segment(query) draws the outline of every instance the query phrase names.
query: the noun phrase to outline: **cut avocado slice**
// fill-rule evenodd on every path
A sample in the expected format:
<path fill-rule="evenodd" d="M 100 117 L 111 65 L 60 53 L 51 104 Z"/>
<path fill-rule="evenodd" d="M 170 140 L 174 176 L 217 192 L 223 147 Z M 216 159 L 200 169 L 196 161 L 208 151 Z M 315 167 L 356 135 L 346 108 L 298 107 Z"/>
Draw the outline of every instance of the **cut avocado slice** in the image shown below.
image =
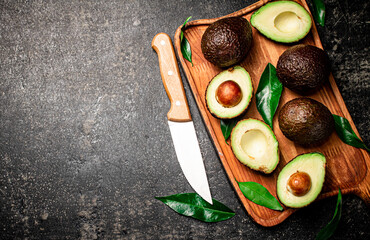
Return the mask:
<path fill-rule="evenodd" d="M 272 172 L 276 167 L 279 161 L 279 157 L 278 142 L 273 132 L 269 126 L 263 122 L 255 119 L 246 119 L 238 122 L 236 126 L 233 129 L 231 135 L 231 146 L 234 154 L 238 160 L 252 169 L 263 172 L 267 174 Z"/>
<path fill-rule="evenodd" d="M 229 119 L 234 118 L 240 115 L 247 109 L 251 99 L 253 91 L 251 79 L 249 74 L 243 67 L 239 66 L 235 66 L 221 72 L 212 79 L 209 83 L 207 87 L 205 95 L 206 99 L 206 104 L 208 109 L 211 114 L 217 118 L 224 119 Z"/>
<path fill-rule="evenodd" d="M 325 176 L 326 159 L 324 155 L 316 152 L 299 155 L 295 158 L 284 167 L 279 174 L 277 181 L 277 194 L 279 199 L 285 206 L 293 208 L 300 208 L 308 205 L 316 199 L 321 191 L 324 182 Z"/>
<path fill-rule="evenodd" d="M 265 36 L 275 41 L 285 43 L 289 43 L 298 41 L 303 38 L 307 35 L 311 28 L 312 22 L 311 18 L 308 12 L 299 4 L 295 2 L 291 1 L 275 1 L 277 2 L 272 2 L 265 5 L 252 14 L 251 19 L 251 25 L 257 29 Z"/>

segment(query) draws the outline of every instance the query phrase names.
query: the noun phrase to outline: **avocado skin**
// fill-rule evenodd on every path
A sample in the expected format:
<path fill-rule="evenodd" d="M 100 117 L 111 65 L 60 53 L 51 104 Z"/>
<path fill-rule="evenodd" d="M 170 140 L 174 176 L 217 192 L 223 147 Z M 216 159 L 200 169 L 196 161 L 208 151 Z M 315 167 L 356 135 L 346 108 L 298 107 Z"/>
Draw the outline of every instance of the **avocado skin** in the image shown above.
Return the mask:
<path fill-rule="evenodd" d="M 279 57 L 276 69 L 277 75 L 282 84 L 289 89 L 302 95 L 306 95 L 311 94 L 319 89 L 328 79 L 330 72 L 330 64 L 328 56 L 324 50 L 311 45 L 300 44 L 289 48 Z"/>
<path fill-rule="evenodd" d="M 252 30 L 248 21 L 241 17 L 230 17 L 221 19 L 215 22 L 208 27 L 202 37 L 201 42 L 201 48 L 204 56 L 208 61 L 221 68 L 228 67 L 238 63 L 243 60 L 251 47 L 252 43 Z"/>
<path fill-rule="evenodd" d="M 278 120 L 280 129 L 285 136 L 292 141 L 303 146 L 316 146 L 324 142 L 331 134 L 334 130 L 334 119 L 328 108 L 321 103 L 310 98 L 296 98 L 286 103 L 280 110 Z"/>

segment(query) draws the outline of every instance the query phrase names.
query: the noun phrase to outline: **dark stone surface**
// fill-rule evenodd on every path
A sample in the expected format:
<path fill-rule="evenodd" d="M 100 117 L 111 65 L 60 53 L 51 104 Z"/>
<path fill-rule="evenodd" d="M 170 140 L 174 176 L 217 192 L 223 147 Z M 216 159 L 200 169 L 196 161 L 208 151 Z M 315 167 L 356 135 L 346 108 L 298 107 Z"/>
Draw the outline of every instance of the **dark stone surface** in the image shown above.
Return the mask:
<path fill-rule="evenodd" d="M 177 27 L 190 15 L 195 19 L 219 17 L 243 8 L 253 2 L 241 0 L 146 1 L 142 0 L 88 1 L 8 1 L 0 0 L 0 235 L 1 239 L 240 239 L 311 239 L 332 217 L 336 200 L 332 198 L 317 202 L 299 211 L 278 226 L 270 228 L 261 227 L 253 222 L 241 205 L 229 182 L 208 135 L 186 81 L 184 83 L 205 163 L 213 197 L 235 210 L 236 216 L 224 222 L 209 224 L 178 215 L 153 197 L 192 191 L 183 176 L 176 159 L 166 119 L 169 103 L 160 78 L 157 55 L 149 44 L 156 33 L 165 32 L 173 36 Z M 327 10 L 326 26 L 318 28 L 323 44 L 331 59 L 335 78 L 348 108 L 363 139 L 369 145 L 369 45 L 369 5 L 367 1 L 355 0 L 326 0 Z M 370 213 L 364 202 L 355 196 L 345 195 L 343 201 L 343 216 L 334 239 L 369 239 Z"/>

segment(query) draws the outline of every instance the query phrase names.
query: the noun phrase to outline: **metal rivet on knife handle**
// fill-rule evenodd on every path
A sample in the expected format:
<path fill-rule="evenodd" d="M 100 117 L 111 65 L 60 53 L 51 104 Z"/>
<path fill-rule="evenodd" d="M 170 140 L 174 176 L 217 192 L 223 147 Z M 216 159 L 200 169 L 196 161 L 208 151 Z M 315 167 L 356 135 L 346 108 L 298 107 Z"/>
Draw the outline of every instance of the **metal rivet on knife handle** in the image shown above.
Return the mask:
<path fill-rule="evenodd" d="M 171 107 L 167 115 L 168 120 L 178 122 L 182 122 L 191 121 L 191 117 L 185 93 L 181 79 L 177 63 L 175 54 L 170 37 L 164 33 L 158 33 L 153 39 L 152 44 L 152 48 L 157 52 L 159 60 L 160 70 L 161 75 L 164 86 L 171 103 Z"/>

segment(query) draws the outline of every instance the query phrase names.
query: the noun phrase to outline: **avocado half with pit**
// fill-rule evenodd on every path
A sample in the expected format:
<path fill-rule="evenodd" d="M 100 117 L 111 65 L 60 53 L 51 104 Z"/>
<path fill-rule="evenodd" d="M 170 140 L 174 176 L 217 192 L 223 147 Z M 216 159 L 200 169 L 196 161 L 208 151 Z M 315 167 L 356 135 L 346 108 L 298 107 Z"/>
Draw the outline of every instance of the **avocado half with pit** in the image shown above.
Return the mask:
<path fill-rule="evenodd" d="M 275 1 L 277 2 L 272 2 L 265 5 L 252 14 L 251 19 L 251 25 L 257 29 L 261 33 L 268 38 L 277 42 L 288 43 L 296 42 L 305 37 L 309 32 L 311 28 L 312 24 L 311 16 L 304 7 L 297 3 L 292 1 Z"/>
<path fill-rule="evenodd" d="M 249 74 L 243 67 L 239 66 L 235 66 L 221 72 L 212 79 L 209 83 L 206 90 L 205 96 L 206 100 L 206 104 L 209 111 L 214 117 L 222 119 L 229 119 L 234 118 L 240 115 L 247 109 L 252 97 L 253 89 L 251 79 Z"/>
<path fill-rule="evenodd" d="M 233 129 L 231 135 L 231 143 L 232 150 L 237 159 L 245 165 L 255 170 L 268 174 L 274 171 L 279 162 L 279 157 L 278 142 L 273 132 L 269 126 L 263 122 L 256 119 L 246 119 L 238 122 L 236 126 Z"/>
<path fill-rule="evenodd" d="M 314 152 L 312 153 L 308 153 L 297 156 L 284 167 L 279 174 L 277 181 L 277 195 L 279 199 L 285 206 L 293 208 L 299 208 L 307 206 L 317 198 L 321 191 L 324 183 L 325 177 L 326 159 L 324 155 L 318 152 Z"/>

